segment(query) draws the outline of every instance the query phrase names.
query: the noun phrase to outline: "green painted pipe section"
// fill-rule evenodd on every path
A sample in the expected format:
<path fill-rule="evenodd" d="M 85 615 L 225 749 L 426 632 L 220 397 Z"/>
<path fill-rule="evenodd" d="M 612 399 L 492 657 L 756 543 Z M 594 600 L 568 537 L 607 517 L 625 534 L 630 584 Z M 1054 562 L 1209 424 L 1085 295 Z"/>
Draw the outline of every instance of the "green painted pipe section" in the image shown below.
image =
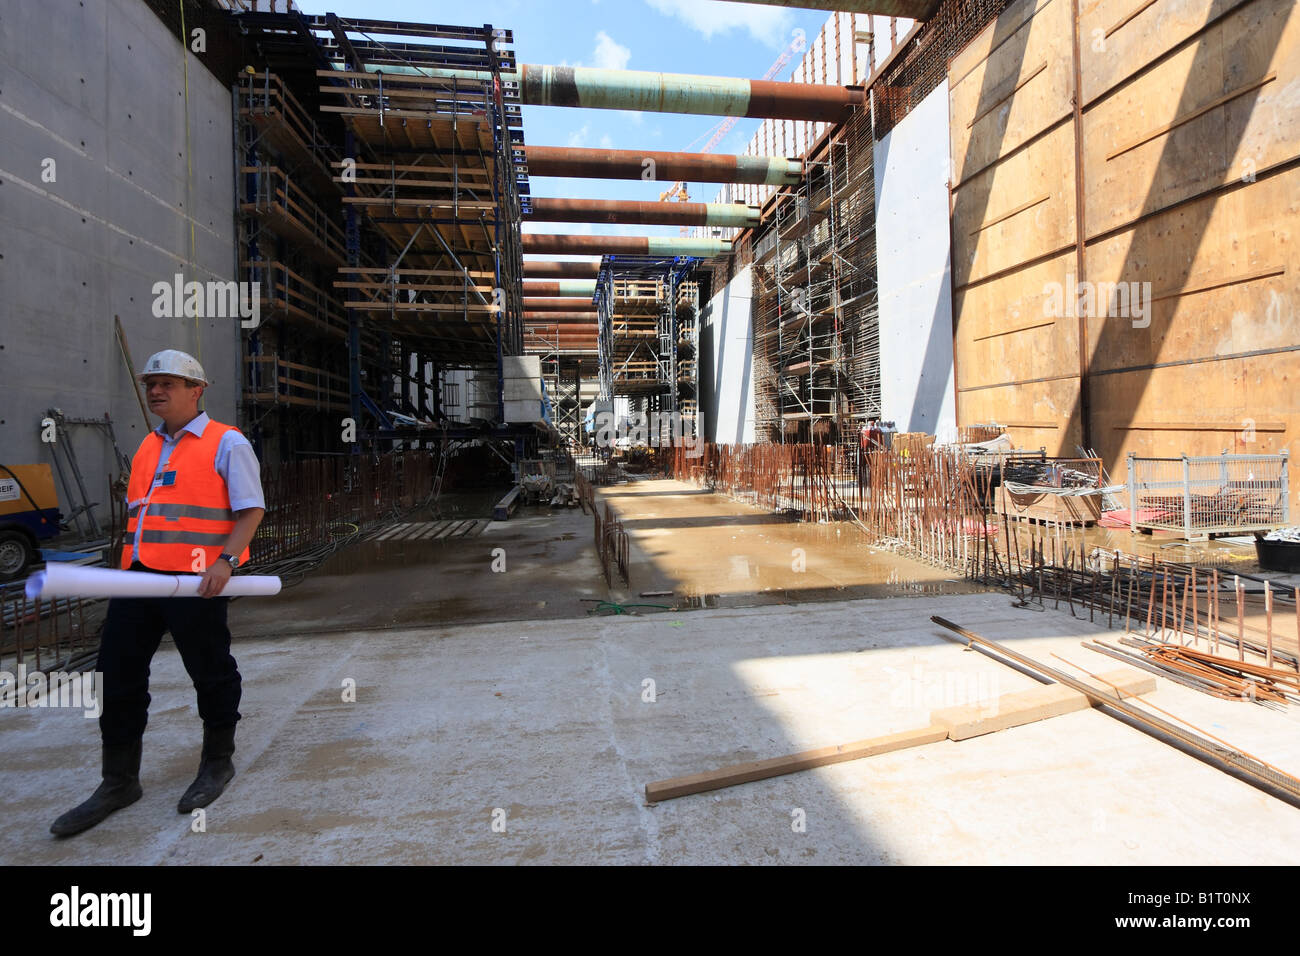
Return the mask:
<path fill-rule="evenodd" d="M 647 237 L 648 245 L 648 254 L 652 256 L 689 256 L 703 258 L 729 254 L 732 247 L 731 240 L 725 239 L 656 237 Z"/>
<path fill-rule="evenodd" d="M 793 160 L 782 157 L 753 156 L 739 155 L 736 160 L 738 170 L 744 170 L 763 177 L 761 182 L 771 185 L 797 185 L 802 177 L 802 163 L 798 160 Z"/>
<path fill-rule="evenodd" d="M 758 224 L 760 220 L 759 207 L 742 204 L 724 203 L 706 203 L 705 225 L 744 228 Z"/>
<path fill-rule="evenodd" d="M 595 294 L 596 280 L 570 279 L 557 279 L 559 286 L 559 295 L 563 297 L 589 297 Z M 525 285 L 525 292 L 527 292 L 527 285 Z"/>
<path fill-rule="evenodd" d="M 567 70 L 544 65 L 540 68 L 544 103 L 562 105 L 580 105 L 585 108 L 615 109 L 744 117 L 747 113 L 750 100 L 750 81 L 746 79 L 576 67 L 571 70 L 572 86 L 567 88 L 562 79 Z M 567 91 L 576 87 L 577 103 L 568 102 Z"/>

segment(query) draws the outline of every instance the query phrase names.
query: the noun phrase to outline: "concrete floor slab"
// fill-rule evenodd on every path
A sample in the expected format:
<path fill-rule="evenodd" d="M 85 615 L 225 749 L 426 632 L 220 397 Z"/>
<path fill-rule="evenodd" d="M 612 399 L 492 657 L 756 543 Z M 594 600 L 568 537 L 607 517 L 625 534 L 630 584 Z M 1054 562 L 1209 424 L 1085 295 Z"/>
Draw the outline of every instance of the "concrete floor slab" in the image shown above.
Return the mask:
<path fill-rule="evenodd" d="M 1079 638 L 1102 630 L 1064 612 L 1014 610 L 1002 594 L 974 594 L 668 613 L 649 616 L 547 620 L 243 640 L 235 648 L 246 681 L 236 778 L 197 833 L 174 805 L 195 771 L 200 731 L 191 687 L 170 642 L 155 658 L 151 725 L 145 740 L 144 799 L 78 838 L 57 842 L 45 832 L 52 818 L 90 793 L 98 773 L 97 726 L 74 711 L 8 711 L 0 722 L 0 798 L 7 810 L 0 845 L 3 863 L 885 863 L 1284 864 L 1300 856 L 1300 811 L 1099 713 L 1081 712 L 958 743 L 950 741 L 648 806 L 642 792 L 647 781 L 922 726 L 930 711 L 1032 686 L 1032 679 L 945 639 L 927 617 L 935 612 L 1059 667 L 1052 651 L 1095 671 L 1112 670 L 1116 662 L 1080 648 Z M 1162 680 L 1151 700 L 1291 773 L 1300 773 L 1295 714 L 1213 699 Z M 356 702 L 342 699 L 346 680 L 355 681 Z"/>

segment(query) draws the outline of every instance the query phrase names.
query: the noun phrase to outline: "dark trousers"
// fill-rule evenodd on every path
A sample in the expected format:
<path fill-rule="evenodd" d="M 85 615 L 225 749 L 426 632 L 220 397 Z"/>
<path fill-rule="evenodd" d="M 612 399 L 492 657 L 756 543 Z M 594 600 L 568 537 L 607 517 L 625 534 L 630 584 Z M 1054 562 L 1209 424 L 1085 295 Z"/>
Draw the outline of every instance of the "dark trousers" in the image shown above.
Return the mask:
<path fill-rule="evenodd" d="M 170 632 L 197 693 L 199 714 L 205 724 L 215 728 L 233 726 L 240 718 L 241 678 L 230 650 L 231 636 L 227 626 L 228 598 L 114 598 L 109 603 L 101 640 L 98 668 L 103 674 L 103 711 L 100 717 L 101 736 L 105 745 L 125 744 L 142 737 L 148 720 L 150 662 L 165 632 Z M 151 570 L 136 562 L 131 570 Z"/>

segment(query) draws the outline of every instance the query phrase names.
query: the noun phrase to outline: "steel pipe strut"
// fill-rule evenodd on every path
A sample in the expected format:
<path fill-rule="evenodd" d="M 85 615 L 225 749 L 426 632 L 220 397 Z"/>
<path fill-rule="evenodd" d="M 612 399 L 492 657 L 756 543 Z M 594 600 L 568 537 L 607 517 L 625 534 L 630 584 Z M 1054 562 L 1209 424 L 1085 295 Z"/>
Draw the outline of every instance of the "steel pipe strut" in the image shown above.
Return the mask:
<path fill-rule="evenodd" d="M 520 66 L 521 101 L 526 104 L 676 113 L 838 122 L 847 119 L 853 106 L 864 104 L 864 92 L 839 86 L 789 83 L 726 77 L 527 64 Z"/>
<path fill-rule="evenodd" d="M 617 179 L 719 183 L 748 183 L 774 185 L 797 185 L 802 177 L 802 161 L 782 157 L 721 155 L 666 151 L 616 150 L 586 148 L 568 148 L 531 145 L 524 147 L 529 176 Z"/>
<path fill-rule="evenodd" d="M 558 312 L 590 312 L 593 316 L 596 312 L 596 307 L 591 300 L 591 297 L 527 297 L 523 299 L 524 310 Z"/>
<path fill-rule="evenodd" d="M 579 278 L 584 279 L 594 279 L 599 276 L 600 261 L 553 261 L 525 260 L 524 265 L 524 279 L 542 278 L 551 279 Z"/>
<path fill-rule="evenodd" d="M 698 225 L 743 228 L 759 224 L 759 206 L 735 203 L 700 203 L 606 200 L 534 197 L 531 201 L 533 211 L 524 219 L 538 221 L 641 224 Z"/>
<path fill-rule="evenodd" d="M 711 257 L 730 254 L 732 241 L 725 239 L 701 239 L 670 237 L 648 237 L 606 236 L 524 233 L 522 237 L 522 253 L 555 254 L 592 254 Z"/>
<path fill-rule="evenodd" d="M 527 277 L 523 283 L 523 290 L 525 297 L 545 296 L 582 297 L 589 299 L 594 295 L 597 282 L 593 279 L 534 280 Z"/>
<path fill-rule="evenodd" d="M 502 83 L 517 83 L 522 104 L 797 120 L 836 123 L 847 119 L 855 106 L 865 105 L 863 90 L 834 85 L 806 84 L 726 77 L 544 65 L 521 64 L 516 72 L 499 73 Z M 366 72 L 493 83 L 498 76 L 488 71 L 451 68 L 366 63 Z"/>

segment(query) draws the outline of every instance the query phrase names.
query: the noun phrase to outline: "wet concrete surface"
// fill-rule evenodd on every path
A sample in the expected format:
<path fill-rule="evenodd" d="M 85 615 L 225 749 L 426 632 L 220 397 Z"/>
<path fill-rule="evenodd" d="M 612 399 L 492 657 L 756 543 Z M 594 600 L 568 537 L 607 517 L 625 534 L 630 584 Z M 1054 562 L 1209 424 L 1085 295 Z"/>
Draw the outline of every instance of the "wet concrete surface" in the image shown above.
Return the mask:
<path fill-rule="evenodd" d="M 612 590 L 605 582 L 595 546 L 592 517 L 575 508 L 523 507 L 505 522 L 490 521 L 476 536 L 444 539 L 372 538 L 340 550 L 319 568 L 272 600 L 238 600 L 231 606 L 231 629 L 236 638 L 391 628 L 571 618 L 610 611 L 609 601 L 637 614 L 697 608 L 772 605 L 857 598 L 968 593 L 976 589 L 946 572 L 874 547 L 849 523 L 804 524 L 674 481 L 647 481 L 599 489 L 598 508 L 608 504 L 624 524 L 630 539 L 629 581 L 625 584 L 614 573 Z M 500 494 L 494 492 L 443 503 L 444 517 L 486 517 Z M 669 596 L 640 597 L 641 592 L 671 591 Z"/>
<path fill-rule="evenodd" d="M 268 602 L 250 599 L 234 602 L 230 616 L 232 632 L 236 638 L 398 627 L 577 617 L 609 595 L 598 564 L 592 536 L 592 519 L 577 509 L 522 508 L 506 522 L 488 522 L 476 536 L 435 539 L 366 540 L 341 550 L 303 580 Z"/>
<path fill-rule="evenodd" d="M 802 523 L 787 515 L 773 514 L 686 483 L 672 480 L 647 480 L 599 489 L 599 495 L 623 524 L 631 539 L 632 575 L 629 590 L 672 590 L 679 607 L 739 607 L 876 597 L 898 597 L 968 593 L 979 590 L 948 571 L 903 557 L 873 544 L 849 522 Z"/>

